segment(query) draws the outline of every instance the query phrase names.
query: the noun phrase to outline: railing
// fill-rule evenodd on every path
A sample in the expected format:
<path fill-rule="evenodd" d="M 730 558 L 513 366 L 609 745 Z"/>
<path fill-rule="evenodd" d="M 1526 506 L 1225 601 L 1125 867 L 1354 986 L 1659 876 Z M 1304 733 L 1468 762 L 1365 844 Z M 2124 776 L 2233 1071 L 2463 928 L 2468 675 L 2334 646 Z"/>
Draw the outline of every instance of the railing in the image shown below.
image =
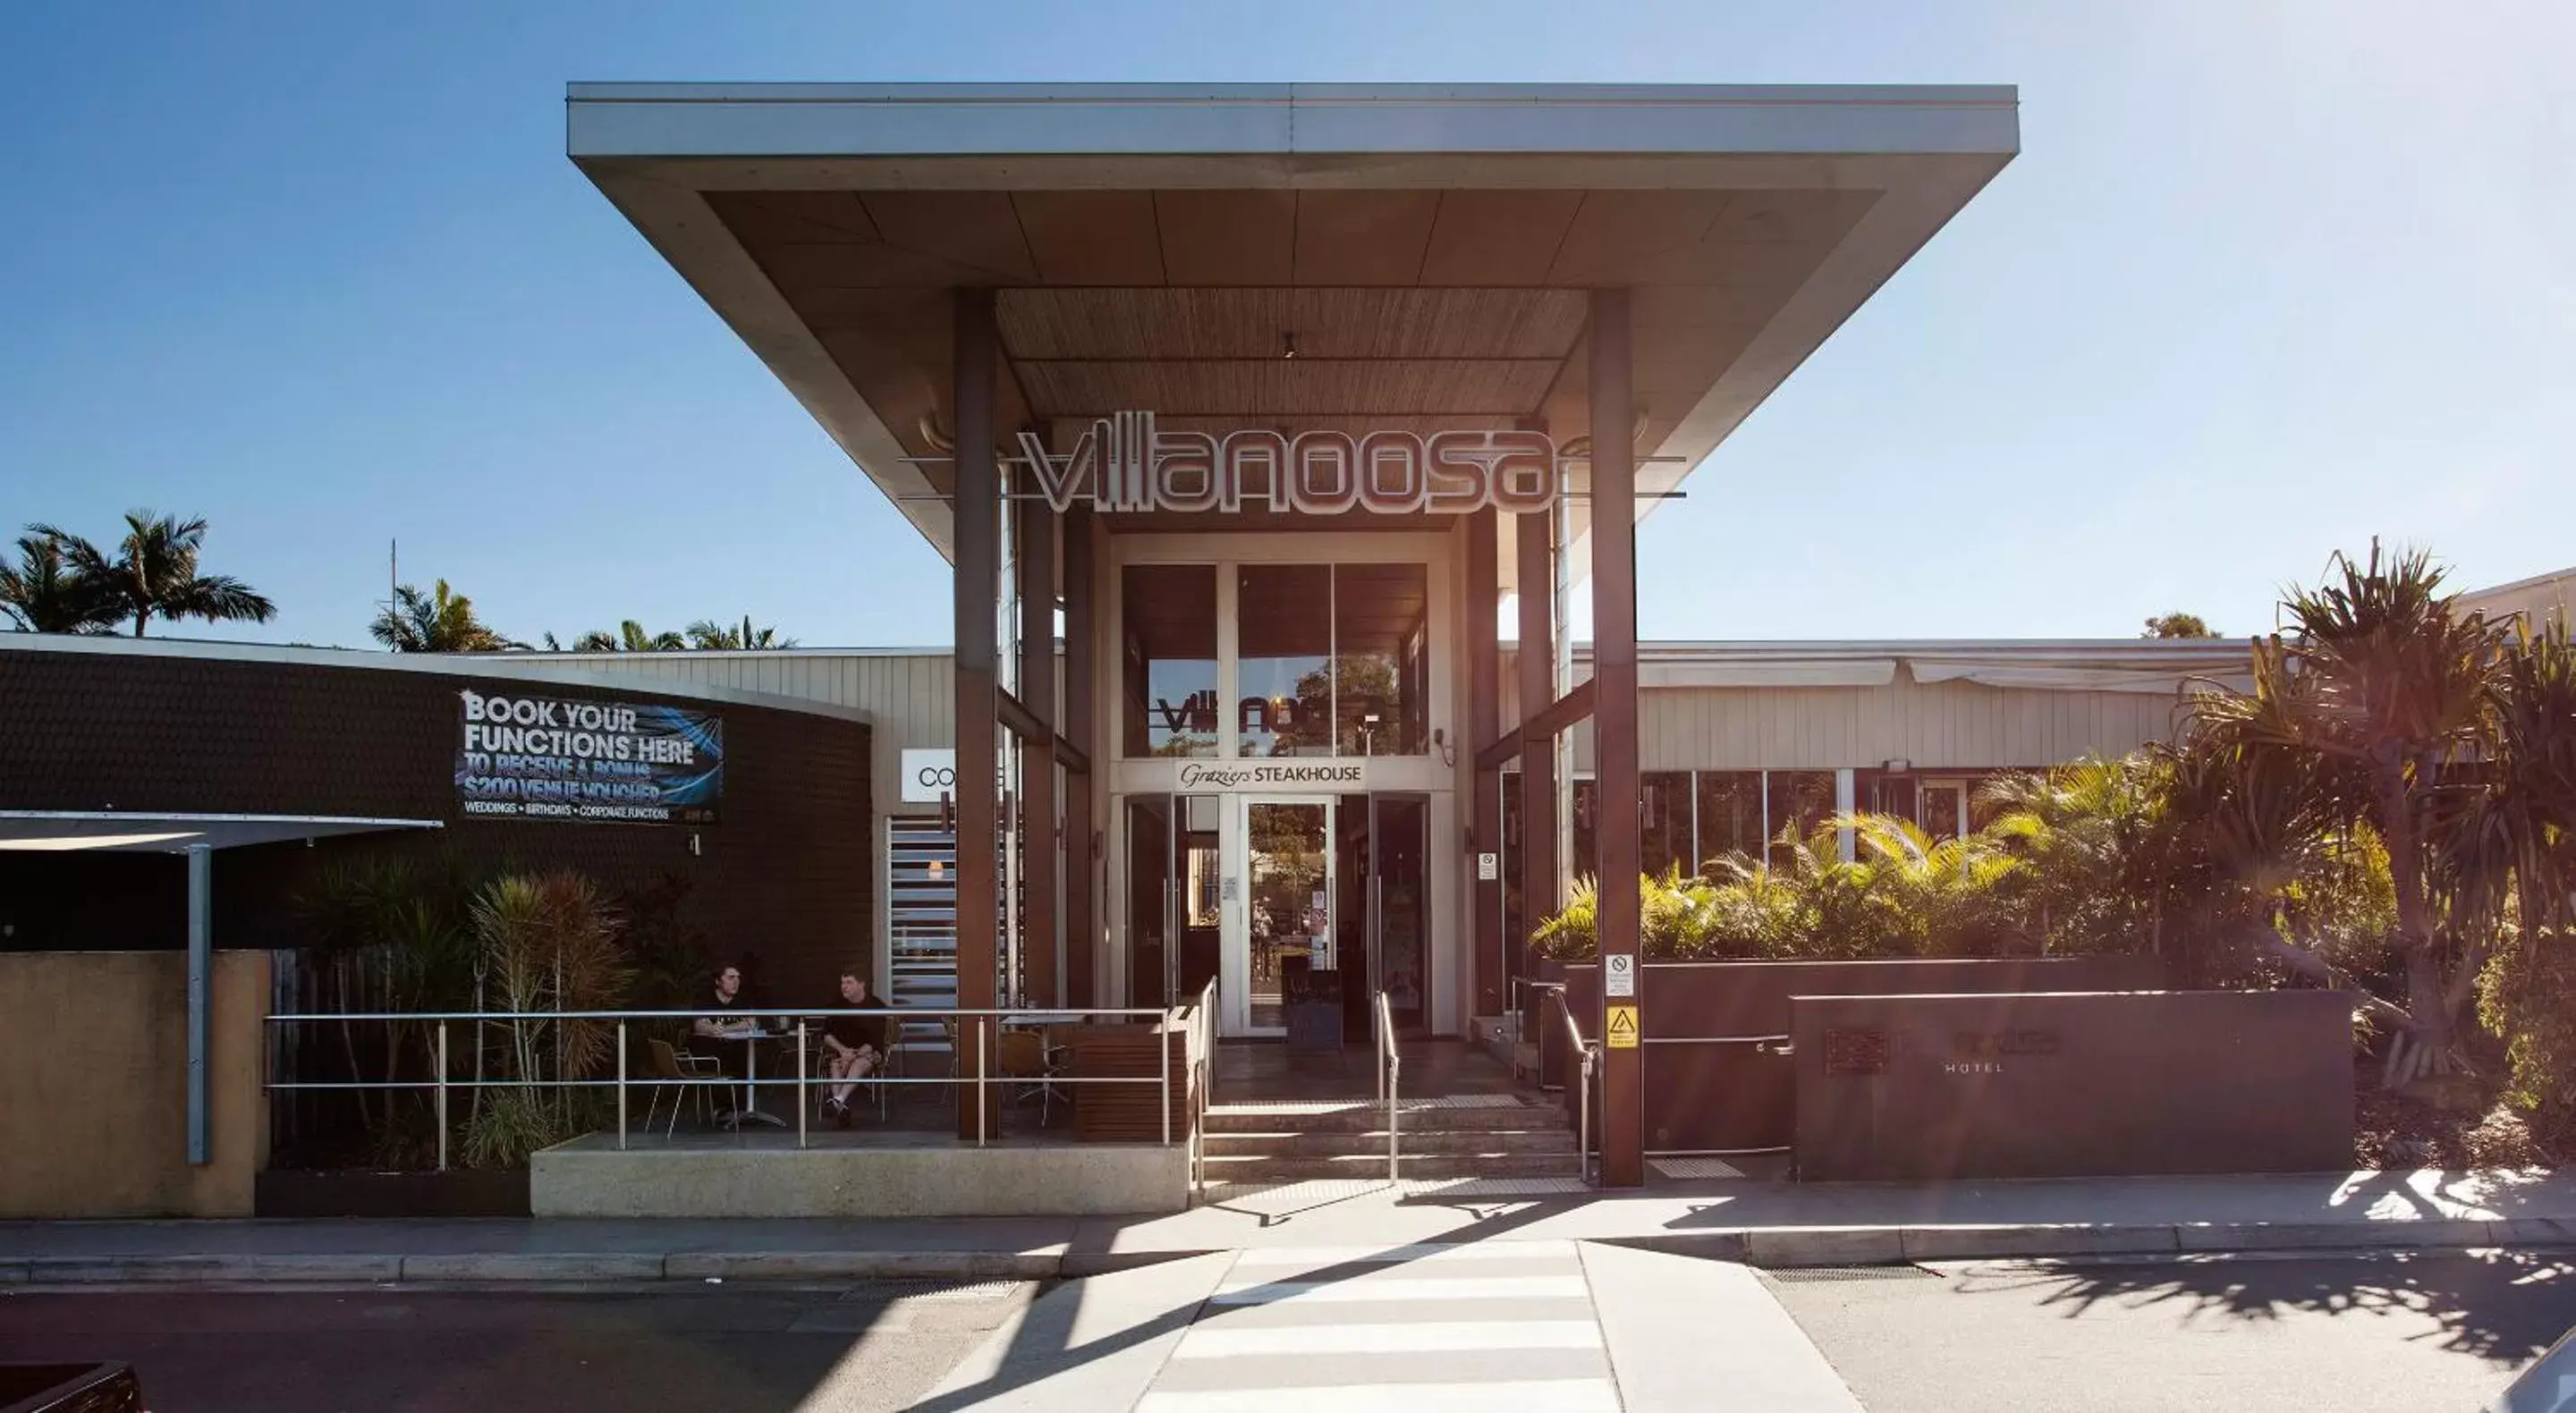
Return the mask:
<path fill-rule="evenodd" d="M 1380 990 L 1375 997 L 1375 1014 L 1377 1023 L 1379 1096 L 1385 1114 L 1388 1142 L 1388 1179 L 1391 1184 L 1400 1179 L 1400 1070 L 1401 1062 L 1388 992 Z"/>
<path fill-rule="evenodd" d="M 1553 992 L 1553 1000 L 1575 1054 L 1580 1057 L 1578 1142 L 1579 1178 L 1588 1183 L 1592 1180 L 1590 1121 L 1592 1094 L 1598 1049 L 1582 1035 L 1561 987 Z"/>
<path fill-rule="evenodd" d="M 1193 1196 L 1203 1198 L 1205 1187 L 1205 1119 L 1211 1102 L 1215 1033 L 1216 980 L 1212 976 L 1189 1009 L 1188 1053 L 1193 1072 L 1194 1113 L 1191 1128 L 1190 1167 Z"/>
<path fill-rule="evenodd" d="M 757 1107 L 762 1088 L 792 1087 L 795 1099 L 797 1147 L 807 1147 L 812 1088 L 840 1084 L 975 1087 L 977 1146 L 984 1146 L 993 1127 L 988 1106 L 991 1085 L 1027 1079 L 1033 1085 L 1150 1084 L 1158 1088 L 1162 1147 L 1172 1145 L 1172 1065 L 1168 1038 L 1177 1019 L 1193 1042 L 1211 1038 L 1212 982 L 1184 1021 L 1177 1009 L 1137 1008 L 743 1008 L 723 1013 L 726 1025 L 775 1019 L 793 1024 L 788 1030 L 763 1032 L 771 1040 L 794 1039 L 795 1076 L 760 1077 L 757 1043 L 747 1049 L 743 1077 L 691 1073 L 634 1075 L 630 1069 L 630 1026 L 637 1023 L 688 1025 L 713 1018 L 703 1009 L 548 1011 L 373 1012 L 299 1012 L 268 1015 L 269 1025 L 377 1023 L 432 1026 L 431 1077 L 308 1081 L 268 1079 L 263 1088 L 273 1092 L 431 1091 L 437 1130 L 437 1166 L 449 1168 L 451 1132 L 450 1091 L 489 1089 L 614 1089 L 618 1148 L 629 1147 L 630 1089 L 639 1083 L 657 1090 L 702 1088 L 743 1091 L 747 1104 L 733 1113 L 736 1129 L 756 1120 L 786 1126 Z M 602 1078 L 455 1076 L 449 1044 L 451 1027 L 563 1021 L 614 1023 L 616 1073 Z M 1155 1021 L 1156 1075 L 1084 1076 L 1053 1073 L 995 1075 L 991 1070 L 987 1036 L 1004 1026 L 1103 1020 Z M 952 1050 L 948 1076 L 894 1075 L 883 1068 L 857 1081 L 810 1073 L 810 1022 L 855 1016 L 881 1022 L 952 1021 L 952 1033 L 975 1032 L 973 1071 L 963 1072 Z M 1201 1170 L 1195 1117 L 1203 1115 L 1207 1048 L 1196 1044 L 1184 1055 L 1184 1082 L 1196 1065 L 1202 1094 L 1190 1125 L 1193 1169 Z M 685 1038 L 720 1043 L 741 1037 L 691 1035 Z"/>
<path fill-rule="evenodd" d="M 1516 1047 L 1525 1040 L 1534 1044 L 1538 1052 L 1532 1059 L 1534 1079 L 1540 1093 L 1561 1092 L 1563 1083 L 1548 1084 L 1545 1057 L 1544 1019 L 1539 1022 L 1540 1035 L 1525 1033 L 1524 1022 L 1532 1009 L 1545 1010 L 1545 1000 L 1533 1003 L 1525 999 L 1525 993 L 1549 992 L 1562 994 L 1564 987 L 1563 981 L 1546 981 L 1514 975 L 1508 979 L 1509 1004 L 1506 1017 L 1510 1042 Z"/>

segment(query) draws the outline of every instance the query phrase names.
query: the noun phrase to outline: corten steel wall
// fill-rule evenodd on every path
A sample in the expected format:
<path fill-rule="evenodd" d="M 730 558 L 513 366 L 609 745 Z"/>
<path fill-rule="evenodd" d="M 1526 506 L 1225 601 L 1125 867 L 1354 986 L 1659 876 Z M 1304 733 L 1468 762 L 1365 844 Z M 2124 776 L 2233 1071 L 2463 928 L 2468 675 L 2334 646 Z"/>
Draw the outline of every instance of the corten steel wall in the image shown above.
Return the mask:
<path fill-rule="evenodd" d="M 2051 958 L 1890 960 L 1834 962 L 1753 961 L 1643 964 L 1641 1024 L 1647 1072 L 1647 1147 L 1659 1152 L 1782 1148 L 1790 1144 L 1795 1126 L 1795 1077 L 1791 1056 L 1754 1044 L 1657 1043 L 1723 1037 L 1790 1035 L 1793 997 L 1804 995 L 1902 994 L 2144 990 L 2163 985 L 2163 966 L 2151 955 L 2116 955 Z M 1566 967 L 1567 999 L 1588 1033 L 1598 1004 L 1598 964 Z M 1562 1022 L 1547 1015 L 1542 1044 L 1563 1046 Z"/>
<path fill-rule="evenodd" d="M 2352 997 L 2334 990 L 1977 996 L 1808 997 L 1795 1002 L 1798 1176 L 1803 1180 L 1846 1181 L 2345 1171 L 2353 1161 Z"/>
<path fill-rule="evenodd" d="M 217 954 L 209 994 L 209 1164 L 192 1168 L 186 1154 L 186 958 L 183 952 L 100 951 L 76 953 L 0 953 L 0 1219 L 163 1216 L 246 1217 L 253 1215 L 255 1177 L 268 1158 L 263 1029 L 270 993 L 269 956 L 255 951 Z"/>
<path fill-rule="evenodd" d="M 844 718 L 654 693 L 478 675 L 154 654 L 0 652 L 0 808 L 362 816 L 442 821 L 441 829 L 227 849 L 214 859 L 214 944 L 221 949 L 290 946 L 302 939 L 298 900 L 332 863 L 392 857 L 479 874 L 506 867 L 572 867 L 616 891 L 675 875 L 689 884 L 682 922 L 706 934 L 711 958 L 756 957 L 761 988 L 778 1002 L 828 998 L 839 966 L 868 960 L 877 865 L 872 843 L 870 727 Z M 468 818 L 458 812 L 453 777 L 462 690 L 663 703 L 720 714 L 725 732 L 725 783 L 718 825 L 678 826 Z M 184 942 L 185 867 L 176 856 L 0 852 L 0 920 L 15 928 L 0 948 L 180 947 Z"/>

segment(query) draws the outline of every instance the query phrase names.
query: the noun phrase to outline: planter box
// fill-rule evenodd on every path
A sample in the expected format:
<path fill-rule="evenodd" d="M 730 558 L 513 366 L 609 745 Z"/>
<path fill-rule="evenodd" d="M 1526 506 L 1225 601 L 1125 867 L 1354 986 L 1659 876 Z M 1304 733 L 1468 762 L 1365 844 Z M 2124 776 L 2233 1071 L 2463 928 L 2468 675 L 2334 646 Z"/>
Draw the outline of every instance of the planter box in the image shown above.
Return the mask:
<path fill-rule="evenodd" d="M 1644 1041 L 1647 1148 L 1653 1152 L 1788 1148 L 1796 1130 L 1795 1067 L 1784 1045 L 1747 1043 L 1746 1037 L 1790 1035 L 1794 997 L 1813 996 L 2149 991 L 2161 984 L 2162 966 L 2152 955 L 2103 955 L 2047 958 L 1796 961 L 1644 962 L 1637 1000 Z M 1598 962 L 1587 961 L 1564 968 L 1567 999 L 1587 1035 L 1597 1028 L 1601 1002 Z M 1567 1072 L 1571 1050 L 1551 1009 L 1541 1048 L 1554 1047 Z"/>
<path fill-rule="evenodd" d="M 529 1217 L 529 1175 L 527 1170 L 458 1170 L 443 1172 L 375 1172 L 355 1170 L 269 1170 L 256 1175 L 256 1216 L 267 1218 Z"/>
<path fill-rule="evenodd" d="M 1151 1082 L 1166 1071 L 1157 1056 L 1158 1044 L 1167 1058 L 1170 1081 L 1170 1136 L 1176 1143 L 1188 1135 L 1194 1110 L 1186 1028 L 1154 1023 L 1084 1025 L 1071 1028 L 1071 1075 L 1080 1080 L 1108 1077 L 1139 1079 L 1149 1082 L 1110 1084 L 1081 1083 L 1074 1086 L 1075 1138 L 1083 1142 L 1159 1143 L 1164 1136 L 1163 1120 L 1157 1108 L 1158 1086 Z"/>

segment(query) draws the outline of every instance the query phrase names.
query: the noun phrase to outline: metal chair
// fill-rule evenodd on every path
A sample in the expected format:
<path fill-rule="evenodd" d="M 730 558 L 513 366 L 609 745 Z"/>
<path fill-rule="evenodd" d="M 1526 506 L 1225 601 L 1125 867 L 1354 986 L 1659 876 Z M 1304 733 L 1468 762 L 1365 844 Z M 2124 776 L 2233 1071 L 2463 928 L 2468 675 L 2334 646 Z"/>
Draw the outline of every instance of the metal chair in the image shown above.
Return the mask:
<path fill-rule="evenodd" d="M 702 1122 L 713 1122 L 707 1100 L 708 1085 L 691 1082 L 719 1076 L 721 1067 L 712 1058 L 679 1052 L 670 1042 L 656 1038 L 647 1040 L 647 1079 L 654 1081 L 644 1125 L 648 1131 L 663 1096 L 669 1093 L 672 1101 L 671 1115 L 666 1127 L 666 1139 L 675 1132 L 677 1116 L 684 1102 L 693 1095 L 697 1101 Z"/>
<path fill-rule="evenodd" d="M 996 1073 L 1006 1081 L 1018 1081 L 1020 1086 L 1008 1102 L 1022 1103 L 1034 1095 L 1041 1104 L 1041 1127 L 1045 1127 L 1055 1091 L 1050 1081 L 1057 1071 L 1051 1065 L 1046 1034 L 1041 1030 L 1016 1029 L 1003 1031 L 999 1037 Z"/>

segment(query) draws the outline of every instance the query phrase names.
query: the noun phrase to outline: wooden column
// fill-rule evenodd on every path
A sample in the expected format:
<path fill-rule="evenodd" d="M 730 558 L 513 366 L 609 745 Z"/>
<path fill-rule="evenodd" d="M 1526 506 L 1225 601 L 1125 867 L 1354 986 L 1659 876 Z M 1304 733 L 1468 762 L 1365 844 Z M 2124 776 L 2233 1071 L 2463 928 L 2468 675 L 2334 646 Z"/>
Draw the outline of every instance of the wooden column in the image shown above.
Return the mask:
<path fill-rule="evenodd" d="M 1498 514 L 1490 507 L 1476 511 L 1467 522 L 1467 647 L 1470 669 L 1470 706 L 1466 741 L 1462 747 L 1471 759 L 1500 734 Z M 1473 769 L 1466 803 L 1471 897 L 1471 944 L 1476 1016 L 1498 1015 L 1504 1010 L 1509 992 L 1502 934 L 1502 885 L 1499 876 L 1487 882 L 1475 874 L 1476 854 L 1495 853 L 1499 865 L 1501 842 L 1500 770 Z"/>
<path fill-rule="evenodd" d="M 1062 519 L 1065 632 L 1063 733 L 1086 757 L 1098 761 L 1109 754 L 1095 737 L 1093 530 L 1090 509 L 1077 503 Z M 1066 1002 L 1077 1007 L 1096 1004 L 1097 943 L 1102 931 L 1097 913 L 1099 860 L 1094 856 L 1094 779 L 1087 770 L 1069 770 L 1065 781 L 1063 857 L 1065 872 Z"/>
<path fill-rule="evenodd" d="M 1519 636 L 1516 651 L 1520 721 L 1526 723 L 1552 703 L 1552 612 L 1553 578 L 1548 511 L 1539 511 L 1516 516 Z M 1526 968 L 1528 934 L 1538 921 L 1558 910 L 1554 823 L 1555 797 L 1553 754 L 1546 739 L 1524 739 L 1520 754 L 1523 906 L 1517 945 Z"/>
<path fill-rule="evenodd" d="M 1625 805 L 1640 798 L 1635 541 L 1635 430 L 1629 293 L 1624 288 L 1592 292 L 1590 337 L 1590 490 L 1594 635 L 1595 834 L 1600 876 L 1598 929 L 1606 984 L 1611 956 L 1637 957 L 1641 941 L 1640 812 Z M 1644 1169 L 1643 1048 L 1604 1045 L 1602 1183 L 1614 1187 L 1642 1186 Z M 1642 968 L 1635 969 L 1637 995 L 1618 1000 L 1644 1008 Z M 1607 984 L 1597 1033 L 1609 1038 Z"/>
<path fill-rule="evenodd" d="M 1017 583 L 1021 602 L 1018 695 L 1044 733 L 1020 736 L 1017 745 L 1020 766 L 1021 946 L 1023 988 L 1026 1004 L 1051 1007 L 1063 1004 L 1057 963 L 1056 888 L 1061 866 L 1061 836 L 1058 829 L 1054 732 L 1061 715 L 1057 704 L 1055 522 L 1046 500 L 1033 495 L 1010 502 L 1009 509 L 1016 517 Z"/>
<path fill-rule="evenodd" d="M 958 1002 L 961 1009 L 991 1009 L 998 1004 L 998 723 L 996 626 L 1000 504 L 994 451 L 997 342 L 993 292 L 988 288 L 954 290 L 953 401 L 956 435 L 952 508 L 954 552 L 954 737 L 957 761 L 956 938 Z M 979 1107 L 986 1133 L 997 1132 L 1001 1089 L 989 1086 L 979 1106 L 975 1085 L 957 1086 L 959 1136 L 977 1138 Z M 990 1021 L 970 1021 L 957 1027 L 959 1074 L 973 1075 L 980 1033 L 988 1073 L 995 1062 L 996 1034 Z"/>

